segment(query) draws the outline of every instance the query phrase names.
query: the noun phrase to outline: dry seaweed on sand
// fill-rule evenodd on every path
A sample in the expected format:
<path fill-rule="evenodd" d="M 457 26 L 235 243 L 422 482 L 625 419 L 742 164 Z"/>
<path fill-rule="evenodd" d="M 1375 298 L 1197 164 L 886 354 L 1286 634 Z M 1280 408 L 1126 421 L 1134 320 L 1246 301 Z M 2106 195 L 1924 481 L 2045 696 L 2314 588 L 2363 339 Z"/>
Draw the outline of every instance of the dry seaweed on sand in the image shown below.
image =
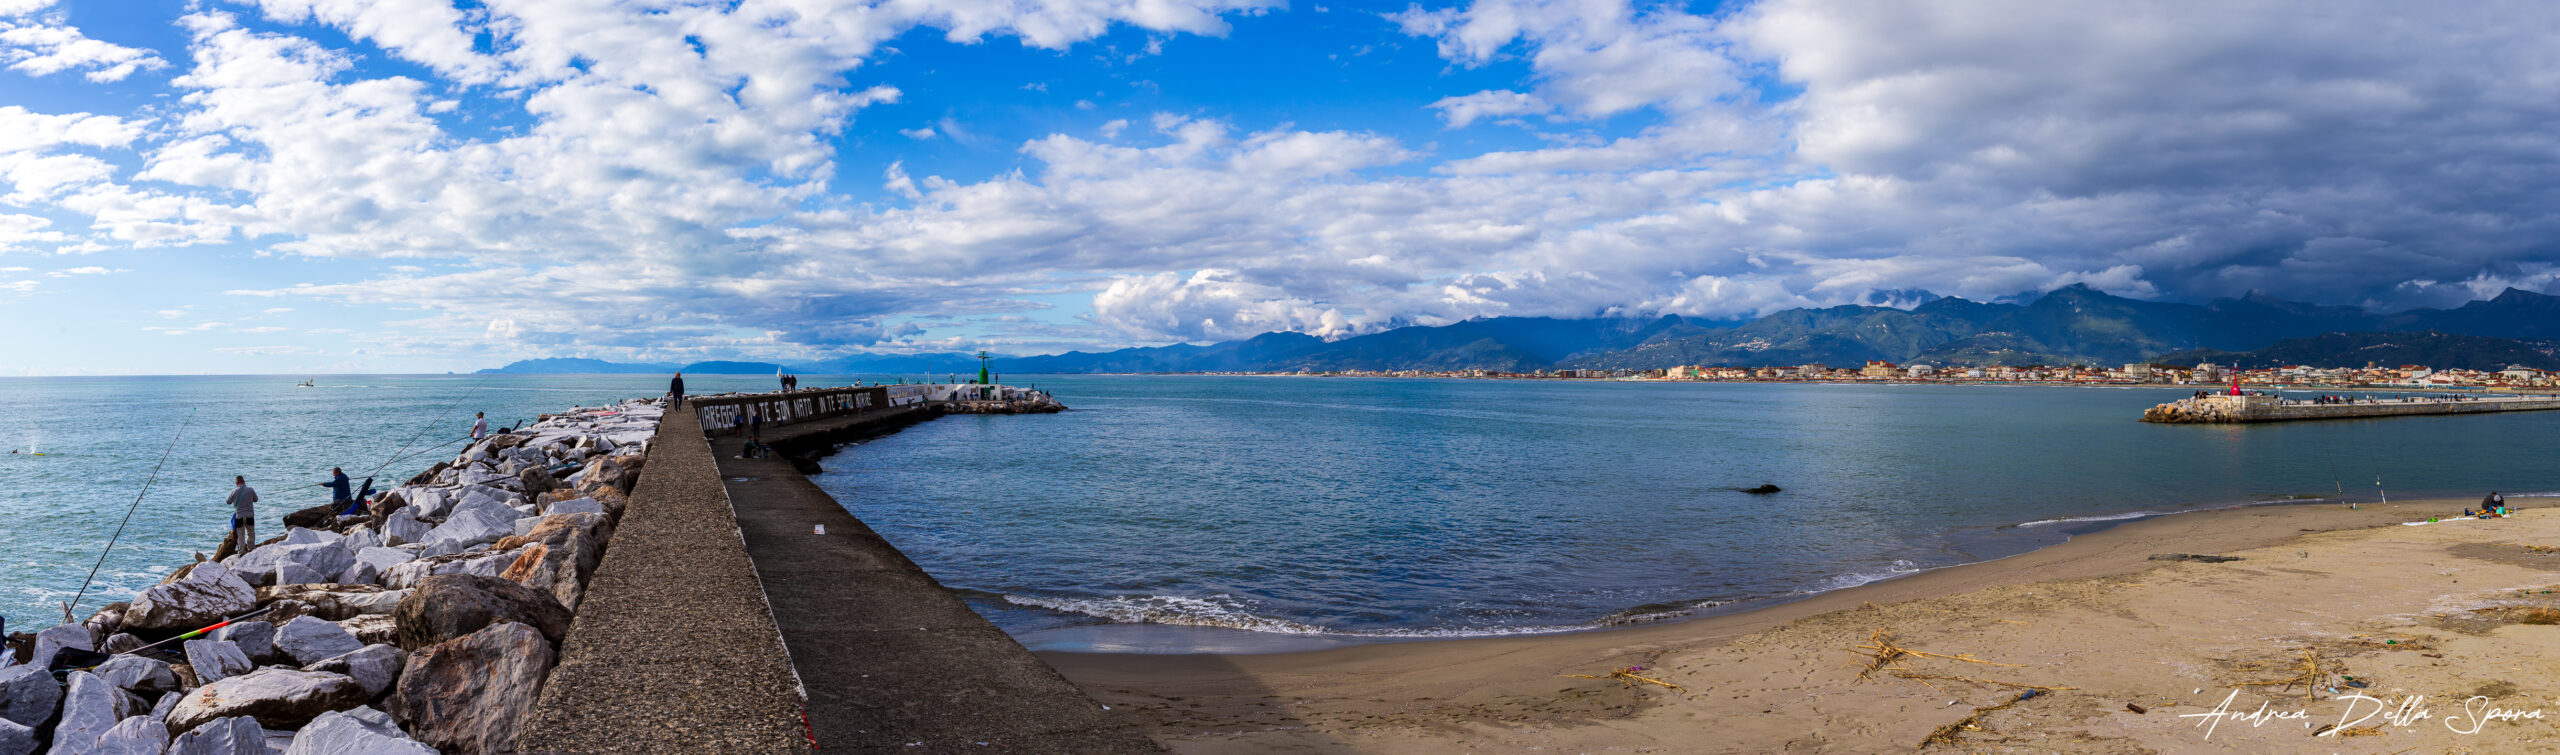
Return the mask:
<path fill-rule="evenodd" d="M 1894 663 L 1906 657 L 1934 658 L 2004 667 L 2024 667 L 2019 664 L 1998 663 L 1975 658 L 1969 654 L 1947 655 L 1914 650 L 1894 645 L 1892 632 L 1883 628 L 1872 631 L 1868 644 L 1856 646 L 1850 650 L 1869 657 L 1856 678 L 1860 681 L 1870 680 L 1879 672 L 1902 669 Z"/>
<path fill-rule="evenodd" d="M 1925 749 L 1932 745 L 1960 743 L 1961 734 L 1968 731 L 1990 731 L 1980 723 L 1980 719 L 1989 713 L 2013 707 L 2045 693 L 2038 690 L 2028 690 L 1999 705 L 1976 707 L 1970 714 L 1961 719 L 1938 727 L 1920 743 L 1919 748 Z"/>
<path fill-rule="evenodd" d="M 2280 678 L 2252 681 L 2234 682 L 2230 686 L 2236 687 L 2276 686 L 2288 691 L 2297 685 L 2303 687 L 2305 699 L 2317 699 L 2316 692 L 2325 675 L 2326 670 L 2316 648 L 2304 647 L 2302 660 L 2294 668 L 2294 675 Z"/>

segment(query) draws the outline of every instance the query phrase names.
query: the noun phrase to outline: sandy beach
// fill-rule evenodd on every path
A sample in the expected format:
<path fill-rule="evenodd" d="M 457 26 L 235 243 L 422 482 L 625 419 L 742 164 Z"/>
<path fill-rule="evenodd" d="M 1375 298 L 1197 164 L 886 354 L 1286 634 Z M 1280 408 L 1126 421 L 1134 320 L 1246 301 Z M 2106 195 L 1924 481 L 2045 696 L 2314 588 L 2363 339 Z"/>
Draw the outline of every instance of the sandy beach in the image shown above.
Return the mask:
<path fill-rule="evenodd" d="M 1933 571 L 1738 614 L 1584 634 L 1369 645 L 1305 653 L 1185 656 L 1048 653 L 1043 656 L 1099 700 L 1180 752 L 1662 751 L 1673 752 L 2523 752 L 2560 750 L 2560 612 L 2560 563 L 2560 556 L 2526 547 L 2560 545 L 2560 508 L 2521 511 L 2515 518 L 2399 524 L 2457 512 L 2474 501 L 2431 500 L 2349 509 L 2336 505 L 2265 506 L 2177 515 L 2130 523 L 2012 558 Z M 2152 561 L 2161 552 L 2239 556 L 2224 563 Z M 1677 689 L 1608 676 L 1631 666 Z"/>

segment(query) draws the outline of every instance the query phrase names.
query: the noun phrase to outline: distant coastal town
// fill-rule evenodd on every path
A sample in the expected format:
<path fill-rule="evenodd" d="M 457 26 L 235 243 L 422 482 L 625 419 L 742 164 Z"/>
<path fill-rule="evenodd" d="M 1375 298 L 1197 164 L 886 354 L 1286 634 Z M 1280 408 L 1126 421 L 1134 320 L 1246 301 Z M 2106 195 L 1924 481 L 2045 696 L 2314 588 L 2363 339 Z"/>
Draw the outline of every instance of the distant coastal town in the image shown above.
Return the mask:
<path fill-rule="evenodd" d="M 1493 370 L 1371 370 L 1198 373 L 1202 374 L 1489 379 L 1557 379 L 1706 382 L 1812 382 L 2005 383 L 2111 385 L 2229 385 L 2235 381 L 2246 387 L 2299 387 L 2507 391 L 2560 387 L 2554 372 L 2523 366 L 2509 366 L 2501 370 L 2437 369 L 2417 365 L 2322 368 L 2299 366 L 2235 370 L 2208 363 L 2187 367 L 2153 364 L 2127 364 L 2113 368 L 2084 365 L 2054 366 L 1941 366 L 1869 361 L 1859 368 L 1836 368 L 1821 364 L 1758 367 L 1690 365 L 1648 370 L 1565 369 L 1512 372 Z"/>

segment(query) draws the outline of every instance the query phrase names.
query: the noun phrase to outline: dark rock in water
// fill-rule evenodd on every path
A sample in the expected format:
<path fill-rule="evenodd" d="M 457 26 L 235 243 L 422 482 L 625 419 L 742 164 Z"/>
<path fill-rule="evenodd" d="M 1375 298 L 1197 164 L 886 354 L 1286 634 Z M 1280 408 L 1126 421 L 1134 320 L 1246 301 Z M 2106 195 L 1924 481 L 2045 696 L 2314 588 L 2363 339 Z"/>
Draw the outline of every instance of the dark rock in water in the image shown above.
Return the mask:
<path fill-rule="evenodd" d="M 1764 495 L 1777 493 L 1782 491 L 1781 487 L 1771 484 L 1764 484 L 1756 487 L 1736 489 L 1740 492 L 1757 495 Z"/>
<path fill-rule="evenodd" d="M 370 697 L 358 682 L 341 674 L 303 671 L 290 668 L 272 667 L 210 683 L 187 694 L 168 715 L 169 729 L 182 733 L 223 717 L 252 716 L 262 727 L 288 730 L 300 727 L 324 713 L 361 707 Z"/>
<path fill-rule="evenodd" d="M 2149 560 L 2158 561 L 2190 561 L 2208 563 L 2222 563 L 2244 560 L 2240 557 L 2228 556 L 2175 553 L 2150 554 Z"/>
<path fill-rule="evenodd" d="M 343 508 L 343 504 L 332 503 L 311 507 L 284 515 L 282 522 L 289 527 L 298 527 L 315 530 L 327 529 L 331 521 Z"/>
<path fill-rule="evenodd" d="M 451 463 L 447 461 L 440 461 L 406 482 L 406 486 L 422 486 L 430 484 L 438 475 L 451 468 Z"/>
<path fill-rule="evenodd" d="M 539 630 L 514 622 L 498 622 L 475 632 L 425 648 L 410 656 L 389 705 L 392 714 L 413 737 L 446 753 L 514 753 L 517 739 L 555 659 L 552 645 Z"/>
<path fill-rule="evenodd" d="M 125 612 L 130 608 L 131 604 L 127 602 L 115 602 L 102 607 L 84 622 L 84 626 L 88 627 L 93 637 L 109 637 L 121 631 Z"/>
<path fill-rule="evenodd" d="M 549 591 L 539 591 L 505 579 L 475 575 L 456 574 L 431 576 L 421 581 L 401 602 L 394 612 L 400 647 L 414 652 L 460 636 L 469 635 L 498 622 L 514 622 L 531 626 L 551 644 L 563 639 L 573 616 Z"/>
<path fill-rule="evenodd" d="M 168 755 L 271 755 L 265 744 L 265 730 L 252 718 L 241 716 L 214 720 L 178 736 L 171 744 Z"/>

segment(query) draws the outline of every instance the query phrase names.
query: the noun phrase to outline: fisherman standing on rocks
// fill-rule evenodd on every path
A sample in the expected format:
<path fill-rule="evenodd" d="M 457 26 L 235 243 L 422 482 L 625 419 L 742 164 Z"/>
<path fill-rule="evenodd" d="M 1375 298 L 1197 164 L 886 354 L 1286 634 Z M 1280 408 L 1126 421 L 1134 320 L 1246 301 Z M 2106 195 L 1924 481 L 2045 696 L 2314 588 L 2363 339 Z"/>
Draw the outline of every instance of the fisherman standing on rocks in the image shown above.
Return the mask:
<path fill-rule="evenodd" d="M 344 474 L 341 468 L 333 467 L 331 480 L 321 485 L 330 490 L 333 496 L 331 501 L 333 505 L 343 507 L 352 497 L 351 489 L 352 485 L 350 478 Z M 251 499 L 255 500 L 254 492 Z"/>
<path fill-rule="evenodd" d="M 260 500 L 255 490 L 246 484 L 244 476 L 235 476 L 235 487 L 226 500 L 234 509 L 231 534 L 217 550 L 214 559 L 219 560 L 234 553 L 245 553 L 256 545 L 254 526 L 255 513 L 254 504 Z"/>
<path fill-rule="evenodd" d="M 486 439 L 488 427 L 485 417 L 485 412 L 475 412 L 475 421 L 471 430 L 471 439 L 476 442 Z"/>

